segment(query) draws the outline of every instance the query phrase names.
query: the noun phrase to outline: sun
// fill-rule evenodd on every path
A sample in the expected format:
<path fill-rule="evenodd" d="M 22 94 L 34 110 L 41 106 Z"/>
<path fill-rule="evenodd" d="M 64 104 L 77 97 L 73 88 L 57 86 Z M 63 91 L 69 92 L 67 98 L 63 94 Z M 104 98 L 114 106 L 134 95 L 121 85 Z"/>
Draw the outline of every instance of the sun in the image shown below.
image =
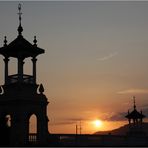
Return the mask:
<path fill-rule="evenodd" d="M 102 122 L 101 120 L 96 120 L 94 122 L 93 120 L 93 124 L 96 126 L 94 127 L 101 127 L 103 123 Z"/>

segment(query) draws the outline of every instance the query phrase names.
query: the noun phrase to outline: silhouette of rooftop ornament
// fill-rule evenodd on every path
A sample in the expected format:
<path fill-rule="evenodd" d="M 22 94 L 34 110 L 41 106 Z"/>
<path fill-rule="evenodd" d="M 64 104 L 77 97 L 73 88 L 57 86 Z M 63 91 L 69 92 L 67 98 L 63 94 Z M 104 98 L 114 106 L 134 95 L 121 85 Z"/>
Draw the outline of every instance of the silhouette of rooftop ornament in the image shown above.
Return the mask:
<path fill-rule="evenodd" d="M 39 89 L 40 94 L 43 94 L 44 90 L 44 88 L 42 84 L 40 84 Z"/>
<path fill-rule="evenodd" d="M 128 109 L 128 113 L 125 117 L 129 119 L 129 120 L 133 119 L 134 123 L 139 119 L 141 119 L 141 121 L 142 123 L 142 119 L 146 117 L 145 114 L 144 116 L 141 109 L 141 112 L 138 112 L 136 108 L 135 95 L 133 98 L 133 111 L 131 112 L 130 113 Z"/>
<path fill-rule="evenodd" d="M 34 45 L 29 42 L 22 36 L 23 28 L 21 24 L 22 17 L 20 16 L 22 15 L 21 8 L 21 4 L 19 4 L 18 7 L 19 22 L 19 26 L 17 30 L 18 30 L 18 34 L 17 38 L 13 40 L 10 44 L 7 45 L 7 40 L 5 35 L 4 43 L 4 47 L 1 47 L 0 50 L 0 54 L 4 55 L 5 56 L 17 58 L 20 56 L 23 58 L 31 57 L 35 57 L 40 54 L 43 54 L 45 52 L 44 49 L 40 49 L 42 48 L 37 47 L 37 43 L 36 36 L 34 36 L 34 41 L 33 39 Z"/>
<path fill-rule="evenodd" d="M 21 25 L 21 19 L 22 21 L 21 14 L 22 16 L 21 8 L 21 4 L 18 5 L 18 9 L 19 13 L 18 11 L 19 18 L 19 22 L 18 33 L 20 35 L 22 35 L 23 29 L 23 27 Z"/>
<path fill-rule="evenodd" d="M 141 113 L 142 115 L 142 111 L 141 109 Z"/>
<path fill-rule="evenodd" d="M 135 96 L 133 96 L 134 106 L 134 111 L 136 109 L 135 98 Z"/>
<path fill-rule="evenodd" d="M 7 46 L 7 38 L 8 37 L 4 36 L 4 47 Z"/>
<path fill-rule="evenodd" d="M 36 36 L 34 36 L 34 41 L 33 39 L 34 45 L 35 46 L 37 46 L 36 42 L 37 44 Z"/>

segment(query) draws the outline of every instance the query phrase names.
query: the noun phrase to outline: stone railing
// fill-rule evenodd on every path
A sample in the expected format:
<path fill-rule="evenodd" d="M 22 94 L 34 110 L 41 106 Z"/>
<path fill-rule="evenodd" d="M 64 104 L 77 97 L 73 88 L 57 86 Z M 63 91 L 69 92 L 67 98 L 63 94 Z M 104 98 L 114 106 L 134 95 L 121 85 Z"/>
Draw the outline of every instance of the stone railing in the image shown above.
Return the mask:
<path fill-rule="evenodd" d="M 16 83 L 19 82 L 19 75 L 17 74 L 13 75 L 8 76 L 8 84 Z M 32 84 L 34 83 L 34 79 L 33 76 L 28 75 L 24 74 L 23 77 L 23 83 L 27 83 Z"/>
<path fill-rule="evenodd" d="M 35 133 L 30 133 L 28 138 L 28 142 L 31 143 L 32 143 L 36 144 L 37 142 L 37 134 Z"/>

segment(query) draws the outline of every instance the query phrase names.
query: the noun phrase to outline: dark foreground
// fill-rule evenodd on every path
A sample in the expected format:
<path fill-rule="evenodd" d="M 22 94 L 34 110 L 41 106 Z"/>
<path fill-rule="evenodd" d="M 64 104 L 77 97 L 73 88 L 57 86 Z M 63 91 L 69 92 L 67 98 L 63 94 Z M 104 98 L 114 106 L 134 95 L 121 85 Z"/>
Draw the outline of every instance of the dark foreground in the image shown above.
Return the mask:
<path fill-rule="evenodd" d="M 49 137 L 49 142 L 46 144 L 41 146 L 54 146 L 59 147 L 65 146 L 72 147 L 74 146 L 77 147 L 86 146 L 84 147 L 91 146 L 98 146 L 102 147 L 107 146 L 148 146 L 148 137 L 145 135 L 129 135 L 124 136 L 118 135 L 109 135 L 111 134 L 105 135 L 94 135 L 84 134 L 80 135 L 72 134 L 50 134 Z M 39 145 L 35 142 L 37 141 L 31 142 L 31 140 L 29 146 L 39 146 L 41 145 Z"/>

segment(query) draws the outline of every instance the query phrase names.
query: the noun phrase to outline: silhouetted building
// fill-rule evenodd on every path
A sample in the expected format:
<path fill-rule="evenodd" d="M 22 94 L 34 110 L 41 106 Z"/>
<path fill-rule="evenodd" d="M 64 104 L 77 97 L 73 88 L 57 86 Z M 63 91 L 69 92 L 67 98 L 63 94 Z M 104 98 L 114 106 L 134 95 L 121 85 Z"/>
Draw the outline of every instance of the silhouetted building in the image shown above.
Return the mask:
<path fill-rule="evenodd" d="M 143 116 L 142 110 L 139 112 L 137 111 L 135 101 L 135 97 L 133 97 L 134 100 L 133 111 L 131 112 L 128 111 L 128 113 L 125 117 L 128 119 L 129 123 L 129 131 L 127 133 L 126 138 L 126 142 L 128 146 L 144 146 L 148 145 L 147 141 L 147 137 L 146 133 L 143 128 L 143 118 L 147 117 L 144 114 Z"/>
<path fill-rule="evenodd" d="M 128 111 L 128 113 L 125 117 L 128 119 L 129 123 L 129 130 L 128 134 L 133 135 L 141 135 L 145 134 L 143 130 L 142 129 L 143 118 L 145 118 L 145 114 L 144 116 L 141 109 L 141 112 L 138 112 L 136 108 L 135 99 L 135 97 L 133 97 L 134 103 L 133 107 L 133 111 L 131 112 Z"/>
<path fill-rule="evenodd" d="M 132 121 L 133 121 L 133 126 L 137 125 L 142 124 L 143 120 L 144 117 L 145 119 L 145 114 L 144 116 L 141 109 L 141 112 L 138 112 L 136 108 L 135 99 L 135 97 L 133 97 L 134 101 L 134 104 L 133 108 L 134 108 L 132 112 L 130 113 L 128 110 L 128 115 L 124 116 L 127 118 L 128 118 L 129 124 L 130 126 Z"/>
<path fill-rule="evenodd" d="M 47 143 L 48 137 L 48 127 L 47 106 L 48 102 L 46 96 L 43 94 L 44 90 L 43 85 L 38 85 L 36 82 L 36 66 L 37 58 L 36 58 L 39 54 L 43 54 L 45 51 L 37 46 L 37 41 L 35 36 L 32 44 L 25 39 L 22 34 L 23 30 L 21 23 L 21 7 L 20 3 L 18 7 L 19 13 L 19 21 L 18 34 L 17 38 L 13 40 L 10 44 L 7 44 L 7 40 L 5 36 L 3 47 L 0 48 L 0 54 L 4 56 L 4 61 L 5 67 L 4 73 L 5 79 L 4 84 L 0 88 L 0 120 L 5 118 L 5 117 L 9 116 L 9 120 L 10 124 L 8 135 L 9 139 L 9 144 L 13 146 L 20 146 L 30 144 L 32 141 L 39 145 L 43 145 Z M 37 133 L 33 135 L 29 135 L 29 120 L 31 115 L 35 115 L 37 119 Z M 25 58 L 31 58 L 32 64 L 32 75 L 28 75 L 24 73 L 23 68 Z M 9 76 L 9 62 L 11 57 L 17 59 L 17 73 Z M 6 122 L 0 122 L 0 126 L 6 126 Z M 0 129 L 0 135 L 5 134 L 7 129 L 2 132 Z"/>

